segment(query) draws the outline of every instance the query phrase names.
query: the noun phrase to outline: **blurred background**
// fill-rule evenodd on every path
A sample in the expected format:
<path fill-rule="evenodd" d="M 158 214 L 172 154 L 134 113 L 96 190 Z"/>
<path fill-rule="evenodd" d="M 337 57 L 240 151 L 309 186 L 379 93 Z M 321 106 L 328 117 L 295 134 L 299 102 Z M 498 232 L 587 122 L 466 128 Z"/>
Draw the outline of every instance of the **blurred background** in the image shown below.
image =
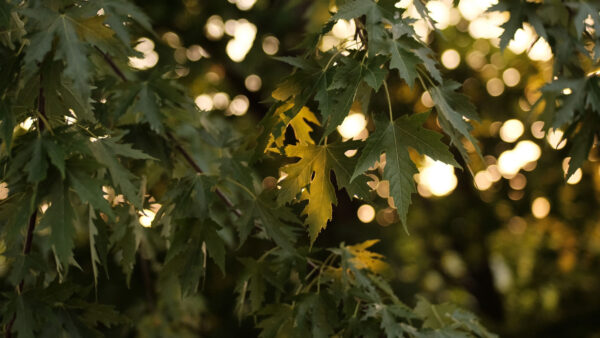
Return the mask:
<path fill-rule="evenodd" d="M 427 158 L 419 158 L 418 193 L 414 195 L 406 234 L 388 200 L 389 186 L 379 175 L 372 175 L 372 187 L 377 193 L 372 202 L 350 201 L 344 192 L 338 193 L 339 204 L 334 210 L 334 222 L 317 241 L 316 246 L 335 246 L 342 241 L 351 244 L 369 239 L 382 239 L 374 249 L 386 256 L 393 267 L 393 284 L 404 301 L 414 306 L 414 294 L 421 294 L 435 302 L 452 301 L 476 313 L 491 330 L 508 337 L 541 336 L 600 337 L 600 226 L 598 208 L 600 177 L 595 148 L 583 167 L 567 181 L 563 178 L 566 161 L 561 131 L 543 132 L 536 103 L 540 87 L 551 79 L 553 55 L 547 43 L 528 26 L 520 29 L 504 54 L 498 50 L 500 26 L 509 16 L 485 11 L 494 0 L 460 0 L 455 8 L 452 0 L 433 0 L 426 3 L 438 30 L 434 32 L 406 0 L 396 5 L 406 9 L 404 16 L 414 17 L 417 34 L 438 54 L 445 75 L 463 84 L 462 90 L 474 102 L 481 118 L 474 131 L 484 155 L 483 161 L 473 153 L 471 164 L 462 171 Z M 304 33 L 317 31 L 334 9 L 335 1 L 321 0 L 196 0 L 148 1 L 135 1 L 152 19 L 157 35 L 146 34 L 135 48 L 144 56 L 129 60 L 132 67 L 150 71 L 172 67 L 171 77 L 179 78 L 209 120 L 231 138 L 257 133 L 256 126 L 269 107 L 271 93 L 292 69 L 271 57 L 297 55 Z M 134 323 L 141 336 L 240 336 L 256 336 L 251 317 L 240 322 L 234 317 L 236 262 L 231 260 L 226 278 L 214 267 L 210 267 L 201 296 L 180 301 L 176 292 L 159 283 L 157 293 L 172 293 L 172 303 L 160 303 L 142 322 Z M 429 110 L 433 105 L 430 95 L 417 85 L 411 89 L 393 74 L 390 83 L 394 111 L 396 115 Z M 143 283 L 143 263 L 129 291 L 105 289 L 109 284 L 100 282 L 100 298 L 115 299 L 125 313 L 144 311 L 144 290 L 134 285 Z M 338 131 L 345 138 L 364 139 L 374 128 L 368 112 L 352 111 Z M 354 36 L 354 23 L 341 20 L 323 40 L 319 48 L 324 51 Z M 217 170 L 216 156 L 205 153 L 200 139 L 192 149 L 203 167 Z M 257 177 L 279 176 L 275 162 L 263 162 Z M 384 98 L 377 94 L 370 108 L 374 111 L 386 109 Z M 149 227 L 154 212 L 149 209 L 139 222 Z M 264 249 L 247 245 L 241 250 L 252 256 Z M 426 126 L 439 130 L 434 116 Z M 111 274 L 112 281 L 123 277 L 117 272 Z"/>

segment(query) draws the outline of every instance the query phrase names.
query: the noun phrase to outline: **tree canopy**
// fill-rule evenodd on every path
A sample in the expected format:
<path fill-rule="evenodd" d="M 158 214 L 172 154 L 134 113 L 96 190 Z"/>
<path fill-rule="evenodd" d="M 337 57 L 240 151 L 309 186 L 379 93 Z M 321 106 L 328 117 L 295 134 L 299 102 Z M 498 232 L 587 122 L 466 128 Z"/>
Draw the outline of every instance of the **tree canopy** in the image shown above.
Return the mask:
<path fill-rule="evenodd" d="M 597 295 L 600 225 L 595 220 L 599 192 L 596 143 L 600 108 L 600 5 L 596 1 L 304 0 L 154 1 L 0 0 L 0 317 L 5 337 L 104 336 L 179 337 L 198 336 L 491 337 L 497 335 L 592 335 L 600 301 Z"/>

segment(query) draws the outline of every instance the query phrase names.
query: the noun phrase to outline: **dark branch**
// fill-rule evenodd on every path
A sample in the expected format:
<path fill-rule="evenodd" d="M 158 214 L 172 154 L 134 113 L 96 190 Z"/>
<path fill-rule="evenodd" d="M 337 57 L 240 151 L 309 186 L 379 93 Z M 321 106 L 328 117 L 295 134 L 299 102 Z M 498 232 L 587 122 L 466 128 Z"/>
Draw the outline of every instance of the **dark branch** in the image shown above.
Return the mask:
<path fill-rule="evenodd" d="M 167 135 L 174 144 L 176 149 L 180 152 L 187 162 L 197 173 L 202 174 L 204 170 L 202 170 L 191 156 L 176 140 L 171 133 L 167 132 Z M 234 204 L 229 199 L 221 190 L 215 188 L 215 192 L 219 197 L 232 211 L 236 216 L 241 217 L 242 215 L 241 211 L 235 208 Z"/>
<path fill-rule="evenodd" d="M 194 160 L 191 156 L 180 144 L 174 137 L 171 133 L 167 132 L 167 136 L 174 144 L 176 149 L 180 152 L 187 162 L 197 173 L 202 174 L 203 171 Z M 113 61 L 110 56 L 97 47 L 95 47 L 98 52 L 103 55 L 104 59 L 109 65 L 118 77 L 124 82 L 128 82 L 128 81 L 124 74 Z M 215 192 L 219 197 L 232 211 L 236 216 L 241 217 L 242 215 L 241 211 L 235 208 L 234 204 L 231 201 L 221 190 L 217 189 L 216 188 Z"/>
<path fill-rule="evenodd" d="M 127 78 L 117 65 L 114 62 L 110 56 L 106 53 L 96 46 L 93 47 L 102 55 L 104 59 L 111 68 L 116 75 L 124 82 L 128 82 Z"/>

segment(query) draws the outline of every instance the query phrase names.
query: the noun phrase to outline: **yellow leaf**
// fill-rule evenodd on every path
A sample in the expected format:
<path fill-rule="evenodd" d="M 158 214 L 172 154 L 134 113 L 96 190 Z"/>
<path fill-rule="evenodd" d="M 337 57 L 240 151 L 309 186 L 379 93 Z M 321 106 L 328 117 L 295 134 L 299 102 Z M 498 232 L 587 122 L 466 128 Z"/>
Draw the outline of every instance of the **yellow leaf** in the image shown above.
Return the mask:
<path fill-rule="evenodd" d="M 379 242 L 379 240 L 368 240 L 368 241 L 347 247 L 354 257 L 350 260 L 353 265 L 358 269 L 366 269 L 374 273 L 380 274 L 385 271 L 389 269 L 388 264 L 383 261 L 384 256 L 377 253 L 366 250 L 370 247 Z"/>
<path fill-rule="evenodd" d="M 298 144 L 285 147 L 286 154 L 291 157 L 298 157 L 302 159 L 295 163 L 285 166 L 282 170 L 289 175 L 281 182 L 280 200 L 287 201 L 294 199 L 299 192 L 302 192 L 300 199 L 309 201 L 303 212 L 307 216 L 305 223 L 309 226 L 309 232 L 311 243 L 315 240 L 319 232 L 327 226 L 327 222 L 331 219 L 332 213 L 332 204 L 337 204 L 334 187 L 330 180 L 330 173 L 332 169 L 330 156 L 328 154 L 328 147 L 309 144 Z M 303 189 L 307 189 L 307 193 L 303 193 Z"/>
<path fill-rule="evenodd" d="M 285 101 L 292 96 L 293 96 L 299 92 L 299 90 L 298 85 L 294 82 L 292 80 L 288 79 L 281 83 L 276 90 L 272 92 L 272 97 L 277 100 L 280 101 Z"/>
<path fill-rule="evenodd" d="M 275 144 L 279 148 L 283 147 L 285 136 L 285 131 L 288 126 L 291 126 L 297 139 L 300 144 L 313 144 L 315 143 L 310 136 L 310 134 L 313 130 L 308 122 L 312 123 L 316 125 L 320 125 L 319 121 L 312 111 L 310 111 L 307 107 L 303 107 L 294 118 L 290 119 L 285 113 L 291 109 L 294 104 L 290 102 L 288 102 L 279 107 L 275 112 L 275 115 L 280 119 L 281 129 L 279 129 L 279 136 L 275 137 L 272 133 L 270 137 L 269 145 Z M 277 151 L 276 149 L 270 148 L 268 146 L 267 151 Z"/>

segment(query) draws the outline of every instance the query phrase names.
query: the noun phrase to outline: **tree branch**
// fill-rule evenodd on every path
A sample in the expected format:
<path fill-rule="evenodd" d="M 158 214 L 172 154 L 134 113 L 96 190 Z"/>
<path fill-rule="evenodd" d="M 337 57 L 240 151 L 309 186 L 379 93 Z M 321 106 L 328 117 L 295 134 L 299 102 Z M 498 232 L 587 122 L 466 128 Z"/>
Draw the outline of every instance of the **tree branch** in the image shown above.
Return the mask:
<path fill-rule="evenodd" d="M 191 156 L 181 145 L 170 132 L 166 132 L 168 138 L 173 142 L 175 147 L 182 155 L 186 161 L 197 173 L 202 174 L 203 171 L 194 160 Z M 124 74 L 114 62 L 110 56 L 102 51 L 102 50 L 95 45 L 95 49 L 102 55 L 104 59 L 111 68 L 120 79 L 124 82 L 128 82 L 128 80 Z M 221 190 L 215 188 L 215 192 L 219 197 L 232 211 L 236 216 L 241 217 L 242 215 L 241 211 L 235 208 L 234 204 L 231 201 Z"/>
<path fill-rule="evenodd" d="M 99 47 L 95 46 L 93 47 L 102 55 L 104 59 L 111 68 L 116 75 L 124 82 L 128 82 L 128 80 L 124 74 L 120 69 L 114 62 L 110 56 L 106 53 L 102 51 Z"/>
<path fill-rule="evenodd" d="M 180 152 L 187 162 L 196 172 L 200 174 L 204 173 L 202 169 L 198 165 L 191 156 L 177 141 L 170 132 L 167 132 L 167 135 L 171 141 L 175 144 L 175 148 Z M 237 209 L 231 201 L 221 190 L 217 188 L 215 192 L 219 197 L 232 211 L 236 216 L 241 217 L 242 215 L 241 211 Z"/>

